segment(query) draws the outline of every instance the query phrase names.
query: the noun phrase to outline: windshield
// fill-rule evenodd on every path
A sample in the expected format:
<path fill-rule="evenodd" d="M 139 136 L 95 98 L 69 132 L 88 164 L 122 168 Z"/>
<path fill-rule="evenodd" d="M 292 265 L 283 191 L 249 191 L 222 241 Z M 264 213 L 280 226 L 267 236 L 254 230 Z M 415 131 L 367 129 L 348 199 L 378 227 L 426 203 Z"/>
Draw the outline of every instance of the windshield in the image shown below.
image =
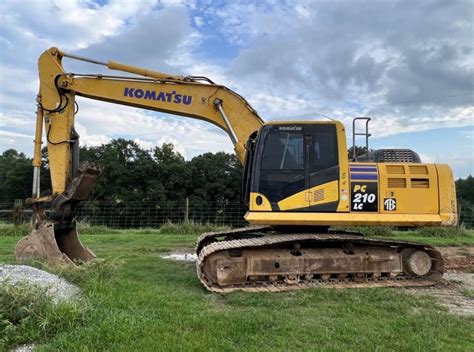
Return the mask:
<path fill-rule="evenodd" d="M 298 133 L 275 131 L 268 134 L 265 141 L 262 163 L 262 169 L 271 170 L 284 169 L 295 170 L 304 169 L 304 158 L 303 135 Z"/>

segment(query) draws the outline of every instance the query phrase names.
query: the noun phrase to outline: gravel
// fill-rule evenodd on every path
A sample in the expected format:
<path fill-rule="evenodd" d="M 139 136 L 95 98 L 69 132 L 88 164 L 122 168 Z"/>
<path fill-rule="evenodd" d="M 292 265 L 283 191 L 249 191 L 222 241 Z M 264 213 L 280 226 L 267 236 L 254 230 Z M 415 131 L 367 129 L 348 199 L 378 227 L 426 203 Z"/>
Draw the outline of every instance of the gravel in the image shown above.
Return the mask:
<path fill-rule="evenodd" d="M 192 262 L 197 260 L 197 256 L 196 253 L 191 252 L 187 253 L 177 252 L 173 252 L 165 255 L 161 255 L 161 258 L 174 260 L 181 261 L 187 261 Z"/>
<path fill-rule="evenodd" d="M 417 295 L 428 295 L 436 297 L 439 300 L 440 304 L 448 308 L 449 312 L 454 314 L 468 316 L 474 316 L 474 299 L 465 295 L 463 292 L 464 289 L 474 290 L 474 273 L 444 273 L 444 279 L 438 285 L 418 288 L 407 288 L 407 292 Z"/>
<path fill-rule="evenodd" d="M 35 344 L 30 344 L 26 345 L 22 345 L 10 350 L 10 352 L 31 352 L 35 350 L 36 346 Z"/>
<path fill-rule="evenodd" d="M 47 294 L 52 298 L 53 302 L 57 303 L 63 300 L 69 299 L 73 299 L 79 296 L 80 292 L 78 287 L 68 282 L 64 279 L 58 276 L 36 268 L 24 265 L 0 265 L 0 288 L 4 282 L 8 282 L 8 284 L 14 285 L 18 283 L 25 283 L 45 289 Z"/>

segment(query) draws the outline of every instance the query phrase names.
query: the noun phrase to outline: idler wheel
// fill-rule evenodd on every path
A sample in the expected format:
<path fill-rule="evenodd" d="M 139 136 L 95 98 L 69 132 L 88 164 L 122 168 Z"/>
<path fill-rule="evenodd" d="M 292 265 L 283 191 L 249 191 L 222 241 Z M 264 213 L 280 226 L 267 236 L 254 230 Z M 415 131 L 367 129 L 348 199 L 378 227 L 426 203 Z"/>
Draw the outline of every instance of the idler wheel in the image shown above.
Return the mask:
<path fill-rule="evenodd" d="M 404 270 L 413 275 L 418 276 L 423 276 L 429 273 L 431 269 L 432 263 L 430 256 L 426 252 L 414 249 L 406 249 L 402 255 L 403 257 L 403 262 Z"/>

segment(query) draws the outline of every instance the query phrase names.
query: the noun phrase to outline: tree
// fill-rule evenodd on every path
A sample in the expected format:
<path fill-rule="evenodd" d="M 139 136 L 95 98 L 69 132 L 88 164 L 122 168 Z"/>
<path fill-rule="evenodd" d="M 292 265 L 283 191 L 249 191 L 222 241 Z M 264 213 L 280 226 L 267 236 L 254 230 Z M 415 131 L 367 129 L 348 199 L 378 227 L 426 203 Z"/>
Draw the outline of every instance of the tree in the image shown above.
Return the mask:
<path fill-rule="evenodd" d="M 192 191 L 191 195 L 194 199 L 209 200 L 207 201 L 224 200 L 236 201 L 240 200 L 241 188 L 241 180 L 242 168 L 236 156 L 222 152 L 215 153 L 206 153 L 193 158 L 189 163 L 191 171 L 191 179 Z"/>
<path fill-rule="evenodd" d="M 175 151 L 172 144 L 165 144 L 160 147 L 155 147 L 153 150 L 153 157 L 156 169 L 157 177 L 155 180 L 151 180 L 151 184 L 155 183 L 155 187 L 159 182 L 162 194 L 161 198 L 169 200 L 178 200 L 186 198 L 191 190 L 189 186 L 191 177 L 191 173 L 183 156 Z"/>
<path fill-rule="evenodd" d="M 471 206 L 474 206 L 474 178 L 470 175 L 465 179 L 458 179 L 456 182 L 456 190 L 458 201 L 464 204 L 467 204 Z"/>
<path fill-rule="evenodd" d="M 8 149 L 0 157 L 0 201 L 5 202 L 9 202 L 15 199 L 25 199 L 31 195 L 32 180 L 33 170 L 31 164 L 31 159 L 27 158 L 24 153 L 19 153 L 13 149 Z"/>
<path fill-rule="evenodd" d="M 356 154 L 356 156 L 360 156 L 366 154 L 368 153 L 366 152 L 370 152 L 374 151 L 372 149 L 368 149 L 364 146 L 365 147 L 359 146 L 355 146 Z M 351 146 L 348 150 L 348 157 L 349 161 L 353 160 L 353 152 L 354 148 Z"/>
<path fill-rule="evenodd" d="M 157 178 L 157 173 L 151 155 L 146 151 L 140 148 L 138 144 L 130 140 L 120 139 L 116 139 L 106 144 L 96 147 L 87 147 L 81 148 L 81 160 L 86 160 L 103 165 L 105 169 L 103 173 L 98 179 L 92 193 L 92 198 L 100 200 L 129 201 L 141 201 L 148 200 L 152 197 L 156 197 L 155 191 L 149 188 L 149 181 Z"/>

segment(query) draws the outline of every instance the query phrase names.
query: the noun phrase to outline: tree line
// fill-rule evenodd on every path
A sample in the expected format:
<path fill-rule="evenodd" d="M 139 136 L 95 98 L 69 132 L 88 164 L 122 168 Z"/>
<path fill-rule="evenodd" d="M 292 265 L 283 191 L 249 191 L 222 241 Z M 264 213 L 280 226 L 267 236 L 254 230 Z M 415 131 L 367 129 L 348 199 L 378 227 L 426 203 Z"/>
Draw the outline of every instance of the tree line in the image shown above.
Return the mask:
<path fill-rule="evenodd" d="M 165 144 L 147 151 L 131 140 L 116 139 L 100 146 L 80 147 L 81 159 L 104 165 L 106 171 L 98 178 L 91 195 L 92 200 L 117 202 L 136 201 L 175 201 L 187 198 L 193 201 L 239 201 L 241 193 L 241 180 L 242 168 L 235 155 L 222 152 L 201 154 L 186 162 L 183 156 L 175 151 L 172 144 Z M 0 155 L 0 202 L 11 202 L 15 199 L 25 199 L 31 195 L 32 181 L 32 160 L 24 154 L 10 148 Z M 462 207 L 474 207 L 474 178 L 469 176 L 465 179 L 457 179 L 456 186 L 458 201 Z M 43 151 L 41 178 L 41 194 L 47 194 L 51 192 L 46 147 Z M 361 154 L 365 152 L 362 148 L 357 154 Z"/>
<path fill-rule="evenodd" d="M 100 146 L 80 147 L 80 159 L 106 166 L 105 170 L 97 181 L 90 196 L 91 200 L 116 202 L 139 201 L 172 201 L 181 200 L 187 197 L 194 201 L 240 201 L 240 192 L 242 167 L 235 155 L 222 152 L 201 154 L 186 162 L 183 156 L 175 151 L 172 144 L 164 144 L 151 150 L 145 150 L 132 140 L 116 139 Z M 31 196 L 32 180 L 32 160 L 24 154 L 12 149 L 8 149 L 0 157 L 0 202 L 9 202 L 15 199 L 24 199 Z M 49 169 L 46 149 L 43 149 L 41 176 L 41 194 L 45 195 L 51 192 Z"/>

